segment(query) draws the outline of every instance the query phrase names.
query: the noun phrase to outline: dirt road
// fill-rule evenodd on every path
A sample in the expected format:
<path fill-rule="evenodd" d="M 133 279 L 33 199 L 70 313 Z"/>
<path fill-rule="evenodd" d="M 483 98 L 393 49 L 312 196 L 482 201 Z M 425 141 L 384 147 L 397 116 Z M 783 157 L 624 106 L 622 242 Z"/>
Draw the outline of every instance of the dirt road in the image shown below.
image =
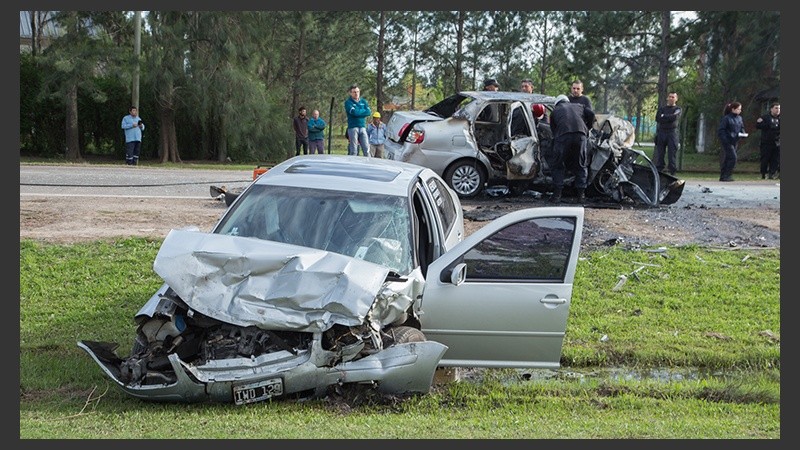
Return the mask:
<path fill-rule="evenodd" d="M 210 197 L 209 185 L 224 185 L 231 189 L 245 186 L 253 179 L 250 171 L 164 169 L 155 168 L 78 165 L 72 166 L 20 165 L 20 239 L 34 239 L 57 243 L 66 243 L 127 237 L 148 237 L 162 240 L 171 229 L 194 226 L 203 231 L 210 231 L 226 208 L 224 202 Z M 739 247 L 780 247 L 780 184 L 774 180 L 726 183 L 688 180 L 682 197 L 675 204 L 656 208 L 623 208 L 618 205 L 586 205 L 583 244 L 587 247 L 613 244 L 635 246 L 698 244 L 706 246 Z M 516 197 L 483 197 L 462 202 L 468 234 L 499 215 L 518 209 L 547 205 L 543 199 L 524 195 Z"/>

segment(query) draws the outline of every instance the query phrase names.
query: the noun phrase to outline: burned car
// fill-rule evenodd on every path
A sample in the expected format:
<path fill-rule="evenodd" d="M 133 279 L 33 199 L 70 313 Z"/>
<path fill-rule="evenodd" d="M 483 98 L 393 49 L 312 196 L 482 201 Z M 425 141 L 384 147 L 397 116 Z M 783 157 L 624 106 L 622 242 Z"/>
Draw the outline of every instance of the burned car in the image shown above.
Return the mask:
<path fill-rule="evenodd" d="M 253 181 L 235 199 L 211 231 L 171 230 L 159 249 L 152 268 L 165 282 L 133 317 L 138 327 L 128 355 L 119 355 L 116 342 L 82 340 L 77 343 L 126 394 L 145 400 L 183 402 L 216 401 L 244 404 L 292 396 L 315 397 L 338 385 L 369 386 L 382 393 L 428 393 L 437 367 L 559 367 L 583 226 L 583 208 L 566 206 L 523 209 L 500 217 L 466 238 L 460 199 L 432 170 L 415 165 L 358 156 L 300 155 L 277 165 Z"/>
<path fill-rule="evenodd" d="M 482 193 L 487 186 L 503 185 L 517 191 L 531 189 L 542 192 L 552 191 L 552 179 L 540 147 L 541 141 L 531 109 L 534 104 L 541 104 L 551 111 L 556 98 L 547 95 L 496 91 L 465 91 L 451 96 L 423 111 L 395 111 L 387 124 L 386 156 L 390 159 L 418 164 L 433 169 L 462 198 L 472 198 Z M 676 202 L 683 190 L 684 181 L 660 172 L 643 152 L 633 149 L 633 128 L 629 121 L 613 116 L 599 116 L 590 136 L 589 156 L 590 160 L 587 195 L 596 199 L 656 206 Z M 568 187 L 571 181 L 569 171 L 565 183 Z"/>

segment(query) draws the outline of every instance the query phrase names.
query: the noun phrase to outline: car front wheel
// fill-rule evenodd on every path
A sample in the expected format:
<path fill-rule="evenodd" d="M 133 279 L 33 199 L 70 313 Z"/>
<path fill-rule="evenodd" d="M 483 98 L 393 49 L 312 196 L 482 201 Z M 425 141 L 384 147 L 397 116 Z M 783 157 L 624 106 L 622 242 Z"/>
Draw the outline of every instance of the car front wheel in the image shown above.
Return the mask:
<path fill-rule="evenodd" d="M 422 342 L 426 341 L 426 337 L 422 331 L 412 327 L 406 326 L 398 326 L 391 329 L 390 334 L 393 338 L 395 344 L 415 342 Z"/>
<path fill-rule="evenodd" d="M 478 162 L 465 160 L 454 163 L 445 173 L 445 180 L 448 184 L 457 194 L 461 198 L 471 198 L 476 196 L 483 190 L 486 179 L 486 176 L 483 171 Z"/>

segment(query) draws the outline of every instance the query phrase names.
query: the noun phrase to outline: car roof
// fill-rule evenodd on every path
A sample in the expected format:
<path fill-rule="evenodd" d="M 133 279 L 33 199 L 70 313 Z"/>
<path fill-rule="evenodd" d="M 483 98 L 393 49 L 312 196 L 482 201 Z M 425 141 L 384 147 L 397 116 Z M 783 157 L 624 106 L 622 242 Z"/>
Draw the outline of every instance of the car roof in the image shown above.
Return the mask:
<path fill-rule="evenodd" d="M 511 91 L 462 91 L 460 94 L 481 100 L 520 101 L 530 103 L 554 104 L 556 97 L 537 93 L 527 93 Z"/>
<path fill-rule="evenodd" d="M 422 172 L 434 173 L 429 169 L 412 164 L 379 158 L 347 155 L 300 155 L 287 160 L 271 168 L 255 180 L 253 184 L 263 184 L 302 187 L 331 190 L 375 193 L 396 196 L 407 196 L 411 185 L 413 185 Z"/>

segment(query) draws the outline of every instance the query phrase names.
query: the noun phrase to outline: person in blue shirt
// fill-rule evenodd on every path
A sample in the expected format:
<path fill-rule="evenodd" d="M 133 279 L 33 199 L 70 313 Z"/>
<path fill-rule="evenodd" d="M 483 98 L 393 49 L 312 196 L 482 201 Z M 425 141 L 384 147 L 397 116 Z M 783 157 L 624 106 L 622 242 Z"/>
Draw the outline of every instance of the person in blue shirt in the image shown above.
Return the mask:
<path fill-rule="evenodd" d="M 145 126 L 138 114 L 138 108 L 135 106 L 131 106 L 128 115 L 124 116 L 121 123 L 121 127 L 125 135 L 125 149 L 126 165 L 138 165 L 141 147 L 142 135 Z"/>
<path fill-rule="evenodd" d="M 348 155 L 358 155 L 358 148 L 360 148 L 364 156 L 369 157 L 368 140 L 369 140 L 366 129 L 366 118 L 370 116 L 372 112 L 366 100 L 360 97 L 360 89 L 356 83 L 349 87 L 349 96 L 344 103 L 344 107 L 347 119 Z"/>
<path fill-rule="evenodd" d="M 309 154 L 314 154 L 315 152 L 319 154 L 324 154 L 324 130 L 327 124 L 320 116 L 319 111 L 315 109 L 312 111 L 312 115 L 307 124 L 309 145 Z"/>
<path fill-rule="evenodd" d="M 370 155 L 379 158 L 384 158 L 384 145 L 387 137 L 386 134 L 386 125 L 381 120 L 381 114 L 375 111 L 372 115 L 373 120 L 367 125 L 367 132 L 370 149 Z"/>

